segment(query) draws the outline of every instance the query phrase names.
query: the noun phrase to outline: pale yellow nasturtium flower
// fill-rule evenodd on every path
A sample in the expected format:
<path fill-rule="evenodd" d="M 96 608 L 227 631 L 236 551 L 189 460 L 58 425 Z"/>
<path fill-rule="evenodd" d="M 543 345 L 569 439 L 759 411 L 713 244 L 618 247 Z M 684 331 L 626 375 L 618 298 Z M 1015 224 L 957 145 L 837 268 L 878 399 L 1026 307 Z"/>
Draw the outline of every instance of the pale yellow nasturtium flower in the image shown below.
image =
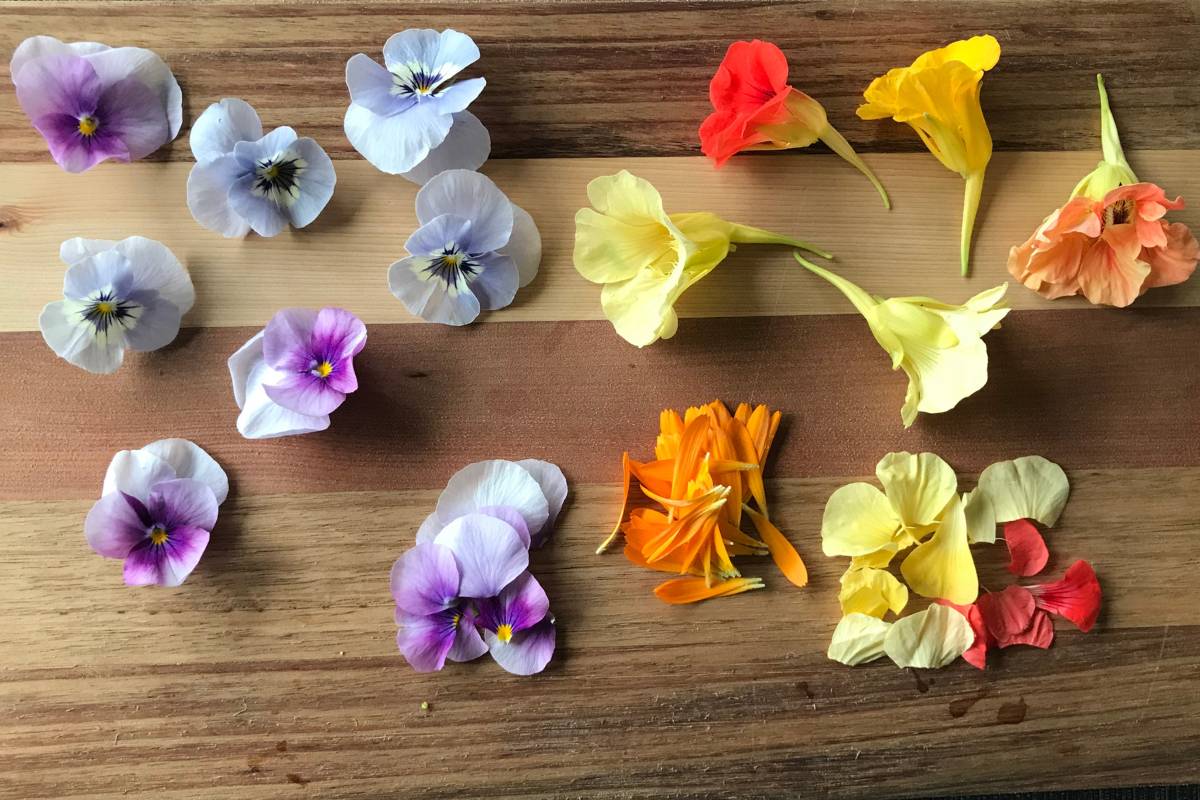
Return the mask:
<path fill-rule="evenodd" d="M 980 104 L 981 81 L 984 74 L 998 63 L 1001 48 L 994 37 L 983 34 L 920 55 L 909 67 L 896 68 L 873 80 L 864 93 L 865 103 L 857 109 L 858 117 L 868 120 L 889 118 L 912 126 L 933 155 L 947 168 L 961 175 L 966 181 L 960 248 L 962 274 L 967 275 L 972 231 L 981 195 L 985 171 L 992 153 L 992 141 Z"/>
<path fill-rule="evenodd" d="M 934 604 L 922 611 L 905 617 L 892 624 L 886 633 L 883 645 L 884 651 L 894 663 L 903 668 L 939 668 L 945 666 L 961 656 L 975 642 L 975 635 L 965 616 L 950 607 L 939 604 Z"/>
<path fill-rule="evenodd" d="M 1010 310 L 1001 304 L 1008 283 L 977 294 L 962 305 L 951 305 L 926 297 L 881 298 L 870 294 L 851 282 L 812 263 L 796 253 L 795 257 L 801 264 L 839 289 L 865 318 L 876 340 L 891 356 L 893 369 L 902 369 L 910 379 L 901 415 L 905 427 L 911 427 L 919 412 L 936 413 L 947 411 L 986 385 L 988 358 L 982 336 L 996 328 Z"/>
<path fill-rule="evenodd" d="M 675 334 L 678 321 L 674 306 L 681 294 L 713 270 L 736 244 L 780 244 L 796 247 L 829 259 L 830 255 L 808 243 L 756 228 L 728 222 L 708 212 L 666 214 L 660 194 L 651 183 L 624 170 L 614 175 L 599 177 L 588 183 L 587 192 L 592 208 L 580 209 L 576 215 L 576 233 L 573 259 L 576 269 L 586 280 L 602 284 L 601 303 L 605 314 L 621 337 L 640 347 Z"/>

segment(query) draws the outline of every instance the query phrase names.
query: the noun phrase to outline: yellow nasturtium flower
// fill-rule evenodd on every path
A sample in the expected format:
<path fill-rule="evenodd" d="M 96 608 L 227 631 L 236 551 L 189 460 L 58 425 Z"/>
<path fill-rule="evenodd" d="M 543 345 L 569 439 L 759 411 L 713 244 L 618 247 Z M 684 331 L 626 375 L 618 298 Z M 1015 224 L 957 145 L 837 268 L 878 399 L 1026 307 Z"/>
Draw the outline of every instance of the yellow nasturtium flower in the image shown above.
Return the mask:
<path fill-rule="evenodd" d="M 574 262 L 577 271 L 589 281 L 602 284 L 601 303 L 605 314 L 621 337 L 640 347 L 675 335 L 678 319 L 673 307 L 681 294 L 713 270 L 737 243 L 785 244 L 827 257 L 831 256 L 810 244 L 756 228 L 728 222 L 708 212 L 666 214 L 660 194 L 651 183 L 622 169 L 618 174 L 596 178 L 586 187 L 591 207 L 577 211 Z"/>
<path fill-rule="evenodd" d="M 890 118 L 911 125 L 934 156 L 947 168 L 960 174 L 966 182 L 963 212 L 960 255 L 963 275 L 968 271 L 971 236 L 981 194 L 985 171 L 992 153 L 992 140 L 979 102 L 982 74 L 996 66 L 1000 56 L 1000 45 L 994 37 L 983 34 L 920 55 L 909 67 L 895 68 L 874 80 L 864 93 L 866 103 L 857 109 L 858 116 L 866 120 Z"/>
<path fill-rule="evenodd" d="M 997 328 L 1010 309 L 1000 305 L 1008 283 L 980 293 L 958 306 L 923 297 L 882 298 L 871 295 L 856 285 L 810 262 L 796 253 L 795 258 L 804 266 L 837 287 L 865 318 L 876 340 L 891 356 L 893 369 L 902 369 L 910 379 L 901 415 L 905 427 L 911 427 L 919 412 L 936 413 L 948 411 L 986 384 L 988 357 L 982 338 L 988 331 Z"/>

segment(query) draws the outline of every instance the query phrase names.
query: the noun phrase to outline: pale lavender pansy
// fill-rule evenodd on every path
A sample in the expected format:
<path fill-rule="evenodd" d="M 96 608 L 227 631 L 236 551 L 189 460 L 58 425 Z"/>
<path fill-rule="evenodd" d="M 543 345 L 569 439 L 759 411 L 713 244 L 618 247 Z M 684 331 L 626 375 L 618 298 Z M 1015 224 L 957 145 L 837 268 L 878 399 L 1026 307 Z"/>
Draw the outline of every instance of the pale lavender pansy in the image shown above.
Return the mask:
<path fill-rule="evenodd" d="M 555 634 L 554 619 L 549 610 L 549 601 L 543 588 L 530 573 L 524 572 L 495 597 L 480 602 L 477 616 L 488 651 L 496 662 L 508 672 L 519 675 L 531 675 L 542 671 L 551 659 L 555 648 Z"/>
<path fill-rule="evenodd" d="M 47 303 L 38 320 L 45 343 L 67 362 L 93 373 L 107 374 L 115 371 L 122 364 L 126 347 L 138 351 L 153 351 L 170 343 L 178 334 L 182 316 L 192 308 L 196 294 L 187 271 L 165 244 L 136 235 L 119 242 L 76 238 L 61 243 L 60 257 L 68 266 L 64 277 L 63 300 Z"/>
<path fill-rule="evenodd" d="M 67 172 L 82 172 L 107 159 L 124 162 L 140 159 L 159 149 L 178 134 L 182 121 L 182 93 L 172 73 L 162 59 L 150 50 L 134 47 L 112 47 L 94 42 L 65 43 L 50 36 L 37 36 L 25 39 L 15 50 L 9 68 L 20 106 L 47 143 L 53 159 Z"/>
<path fill-rule="evenodd" d="M 464 68 L 479 59 L 479 50 L 469 36 L 454 30 L 409 29 L 392 35 L 383 47 L 384 67 L 362 52 L 347 61 L 345 76 L 351 99 L 344 121 L 345 134 L 354 148 L 376 168 L 422 184 L 444 169 L 476 169 L 485 162 L 490 152 L 490 136 L 480 121 L 466 109 L 486 86 L 483 77 L 449 83 Z"/>
<path fill-rule="evenodd" d="M 132 586 L 151 585 L 178 586 L 188 577 L 204 553 L 217 519 L 218 507 L 228 494 L 228 479 L 221 467 L 203 449 L 188 440 L 170 439 L 154 442 L 139 450 L 117 452 L 105 475 L 101 499 L 91 508 L 83 526 L 88 543 L 101 556 L 124 560 L 124 582 Z"/>
<path fill-rule="evenodd" d="M 324 430 L 330 425 L 329 416 L 358 385 L 353 359 L 366 345 L 366 326 L 355 315 L 342 309 L 327 307 L 319 311 L 299 308 L 282 310 L 258 333 L 228 359 L 235 401 L 240 409 L 237 425 L 239 432 L 248 439 L 272 438 Z"/>
<path fill-rule="evenodd" d="M 263 237 L 275 236 L 289 226 L 301 229 L 314 221 L 330 201 L 337 178 L 331 159 L 314 139 L 299 137 L 291 127 L 279 127 L 265 135 L 257 112 L 243 100 L 228 97 L 209 106 L 193 125 L 189 141 L 197 163 L 189 174 L 187 189 L 188 208 L 198 223 L 229 238 L 244 236 L 251 230 Z"/>
<path fill-rule="evenodd" d="M 518 289 L 535 278 L 541 261 L 541 237 L 531 216 L 515 204 L 487 177 L 472 171 L 458 169 L 441 172 L 423 186 L 416 196 L 416 213 L 420 226 L 404 244 L 409 256 L 391 264 L 388 275 L 389 288 L 410 312 L 426 320 L 451 325 L 463 325 L 472 322 L 482 310 L 496 310 L 511 304 Z"/>

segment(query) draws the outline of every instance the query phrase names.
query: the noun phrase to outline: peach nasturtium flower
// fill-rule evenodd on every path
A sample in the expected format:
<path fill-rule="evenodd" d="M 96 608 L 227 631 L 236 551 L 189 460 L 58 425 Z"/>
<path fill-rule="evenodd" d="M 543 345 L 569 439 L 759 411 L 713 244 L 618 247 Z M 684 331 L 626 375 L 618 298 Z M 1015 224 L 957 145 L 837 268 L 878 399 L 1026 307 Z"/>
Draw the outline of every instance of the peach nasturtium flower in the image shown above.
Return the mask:
<path fill-rule="evenodd" d="M 800 555 L 769 519 L 762 470 L 782 416 L 778 411 L 771 413 L 766 406 L 739 405 L 733 415 L 720 400 L 687 409 L 683 417 L 673 410 L 662 411 L 654 461 L 639 462 L 623 455 L 624 498 L 618 526 L 596 551 L 602 554 L 621 533 L 625 536 L 625 556 L 634 564 L 680 576 L 657 586 L 654 594 L 667 603 L 681 604 L 763 588 L 762 579 L 743 577 L 732 561 L 739 555 L 770 555 L 789 581 L 798 586 L 807 584 L 807 571 Z M 636 478 L 640 491 L 658 507 L 635 507 L 627 512 L 631 486 Z M 743 520 L 749 520 L 758 538 L 742 531 Z"/>
<path fill-rule="evenodd" d="M 1007 266 L 1013 277 L 1049 300 L 1081 293 L 1090 303 L 1126 307 L 1148 289 L 1180 283 L 1190 278 L 1200 257 L 1200 246 L 1184 223 L 1167 223 L 1165 212 L 1184 208 L 1182 198 L 1168 199 L 1163 189 L 1153 183 L 1139 182 L 1124 155 L 1101 75 L 1097 77 L 1101 106 L 1101 134 L 1103 158 L 1097 167 L 1077 184 L 1068 202 L 1048 216 L 1026 243 L 1011 249 Z"/>
<path fill-rule="evenodd" d="M 962 221 L 960 252 L 962 275 L 968 272 L 971 237 L 981 195 L 985 171 L 992 153 L 992 141 L 980 104 L 981 81 L 984 74 L 998 63 L 1001 48 L 994 37 L 982 34 L 920 55 L 909 67 L 895 68 L 874 80 L 864 92 L 865 103 L 857 111 L 859 117 L 869 120 L 890 118 L 910 125 L 918 134 L 928 149 L 947 168 L 961 175 L 966 181 Z"/>
<path fill-rule="evenodd" d="M 601 302 L 604 313 L 620 336 L 639 348 L 675 334 L 679 322 L 673 306 L 682 293 L 712 271 L 737 244 L 782 244 L 831 257 L 811 244 L 757 228 L 728 222 L 708 212 L 667 214 L 660 194 L 651 183 L 624 170 L 614 175 L 599 177 L 588 183 L 587 192 L 592 208 L 581 208 L 576 215 L 576 232 L 573 258 L 576 269 L 586 280 L 602 284 Z"/>

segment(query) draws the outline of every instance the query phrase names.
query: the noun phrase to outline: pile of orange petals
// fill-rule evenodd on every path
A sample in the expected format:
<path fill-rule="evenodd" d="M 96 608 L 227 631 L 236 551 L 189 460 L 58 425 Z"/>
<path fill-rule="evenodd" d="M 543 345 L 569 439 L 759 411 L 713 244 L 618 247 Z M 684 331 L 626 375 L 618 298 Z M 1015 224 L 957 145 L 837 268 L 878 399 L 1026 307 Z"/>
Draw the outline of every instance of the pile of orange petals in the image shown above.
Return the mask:
<path fill-rule="evenodd" d="M 732 561 L 738 556 L 769 554 L 790 582 L 801 587 L 807 583 L 807 570 L 799 554 L 769 518 L 762 471 L 782 416 L 764 406 L 739 405 L 732 415 L 720 400 L 703 406 L 688 408 L 682 416 L 673 410 L 662 411 L 653 460 L 642 462 L 623 455 L 624 499 L 618 527 L 597 552 L 603 552 L 619 533 L 625 536 L 625 556 L 634 564 L 680 576 L 657 586 L 654 594 L 665 602 L 679 604 L 732 595 L 763 587 L 761 578 L 744 578 Z M 635 482 L 654 505 L 629 508 L 631 490 Z M 743 530 L 743 522 L 753 531 L 753 535 Z"/>

